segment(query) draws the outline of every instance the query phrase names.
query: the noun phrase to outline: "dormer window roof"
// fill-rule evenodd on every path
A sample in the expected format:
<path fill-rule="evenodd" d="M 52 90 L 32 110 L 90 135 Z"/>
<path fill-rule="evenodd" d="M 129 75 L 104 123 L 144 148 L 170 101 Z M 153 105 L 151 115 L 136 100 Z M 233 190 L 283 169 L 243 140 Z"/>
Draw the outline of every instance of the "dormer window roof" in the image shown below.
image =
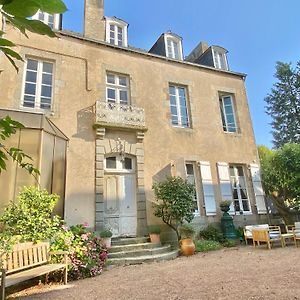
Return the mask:
<path fill-rule="evenodd" d="M 228 70 L 227 55 L 226 57 L 227 50 L 219 46 L 213 46 L 211 47 L 213 59 L 214 65 L 215 68 L 224 70 Z"/>
<path fill-rule="evenodd" d="M 52 30 L 60 30 L 61 28 L 61 15 L 59 14 L 50 14 L 39 10 L 33 17 L 32 15 L 32 19 L 38 20 L 49 26 Z"/>
<path fill-rule="evenodd" d="M 171 58 L 179 60 L 183 60 L 182 42 L 182 38 L 177 35 L 170 32 L 164 34 L 165 46 L 166 52 L 166 56 L 169 58 Z"/>
<path fill-rule="evenodd" d="M 106 17 L 106 42 L 116 46 L 120 46 L 127 47 L 128 45 L 128 37 L 127 39 L 128 33 L 128 23 L 127 23 L 122 20 L 115 17 Z"/>

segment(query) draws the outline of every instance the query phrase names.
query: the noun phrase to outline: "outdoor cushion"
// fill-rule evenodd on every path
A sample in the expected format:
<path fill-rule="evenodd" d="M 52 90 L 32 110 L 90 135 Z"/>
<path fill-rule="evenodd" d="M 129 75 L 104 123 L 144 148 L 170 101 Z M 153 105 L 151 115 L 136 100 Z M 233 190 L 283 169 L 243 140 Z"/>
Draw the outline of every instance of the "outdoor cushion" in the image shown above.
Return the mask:
<path fill-rule="evenodd" d="M 278 233 L 273 233 L 271 232 L 269 233 L 270 239 L 276 239 L 280 238 L 280 234 Z"/>

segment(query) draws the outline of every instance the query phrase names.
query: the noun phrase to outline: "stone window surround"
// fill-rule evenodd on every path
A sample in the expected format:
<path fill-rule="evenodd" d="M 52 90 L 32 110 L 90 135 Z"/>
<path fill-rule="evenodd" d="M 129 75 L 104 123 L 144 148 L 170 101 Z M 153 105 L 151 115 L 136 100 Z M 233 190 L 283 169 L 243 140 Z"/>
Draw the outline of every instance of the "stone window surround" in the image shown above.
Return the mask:
<path fill-rule="evenodd" d="M 124 47 L 128 47 L 128 24 L 125 22 L 119 19 L 112 17 L 113 18 L 105 17 L 106 21 L 106 36 L 105 41 L 108 43 L 110 43 L 110 25 L 114 25 L 122 28 L 122 40 L 123 38 L 122 46 Z M 118 43 L 118 39 L 115 39 L 114 44 L 115 46 L 119 46 Z"/>
<path fill-rule="evenodd" d="M 165 45 L 166 57 L 183 61 L 183 55 L 182 42 L 181 38 L 173 34 L 167 33 L 163 35 L 165 36 L 164 37 Z M 178 54 L 179 58 L 175 58 L 176 56 L 174 52 L 174 43 L 176 43 L 178 47 Z M 168 50 L 168 43 L 169 39 L 172 43 L 172 53 L 169 53 Z"/>

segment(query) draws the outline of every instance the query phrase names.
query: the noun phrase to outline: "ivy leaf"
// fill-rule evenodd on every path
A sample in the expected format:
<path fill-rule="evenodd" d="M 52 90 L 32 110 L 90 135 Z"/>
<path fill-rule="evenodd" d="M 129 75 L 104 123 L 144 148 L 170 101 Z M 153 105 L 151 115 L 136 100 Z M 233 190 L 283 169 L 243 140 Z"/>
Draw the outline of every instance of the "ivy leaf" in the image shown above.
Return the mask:
<path fill-rule="evenodd" d="M 67 9 L 67 8 L 63 1 L 59 0 L 50 0 L 52 1 L 46 0 L 34 0 L 39 7 L 41 11 L 46 12 L 50 14 L 54 14 L 59 13 L 59 14 L 64 13 Z"/>
<path fill-rule="evenodd" d="M 13 16 L 24 17 L 29 17 L 35 15 L 39 9 L 39 7 L 36 2 L 35 0 L 25 0 L 27 1 L 21 0 L 13 0 L 8 3 L 3 5 L 2 9 L 7 13 Z"/>
<path fill-rule="evenodd" d="M 14 43 L 6 39 L 0 38 L 0 46 L 10 47 L 14 47 L 15 45 Z M 1 36 L 1 31 L 0 34 Z"/>

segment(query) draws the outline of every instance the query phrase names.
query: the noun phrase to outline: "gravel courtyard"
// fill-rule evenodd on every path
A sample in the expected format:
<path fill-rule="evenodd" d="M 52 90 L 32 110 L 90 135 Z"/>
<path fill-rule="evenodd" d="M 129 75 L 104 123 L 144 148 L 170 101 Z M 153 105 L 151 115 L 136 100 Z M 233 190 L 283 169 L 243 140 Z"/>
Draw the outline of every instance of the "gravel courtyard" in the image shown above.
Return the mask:
<path fill-rule="evenodd" d="M 232 248 L 206 253 L 202 253 L 189 257 L 181 257 L 172 261 L 123 267 L 115 267 L 105 272 L 99 277 L 74 282 L 70 282 L 68 286 L 58 285 L 46 286 L 42 285 L 38 287 L 31 288 L 14 295 L 16 299 L 53 299 L 57 300 L 74 299 L 90 299 L 116 300 L 149 299 L 153 300 L 164 299 L 176 300 L 199 299 L 292 299 L 300 299 L 300 248 L 289 246 L 285 248 L 275 248 L 270 251 L 263 247 L 258 250 L 249 245 L 248 247 Z"/>

